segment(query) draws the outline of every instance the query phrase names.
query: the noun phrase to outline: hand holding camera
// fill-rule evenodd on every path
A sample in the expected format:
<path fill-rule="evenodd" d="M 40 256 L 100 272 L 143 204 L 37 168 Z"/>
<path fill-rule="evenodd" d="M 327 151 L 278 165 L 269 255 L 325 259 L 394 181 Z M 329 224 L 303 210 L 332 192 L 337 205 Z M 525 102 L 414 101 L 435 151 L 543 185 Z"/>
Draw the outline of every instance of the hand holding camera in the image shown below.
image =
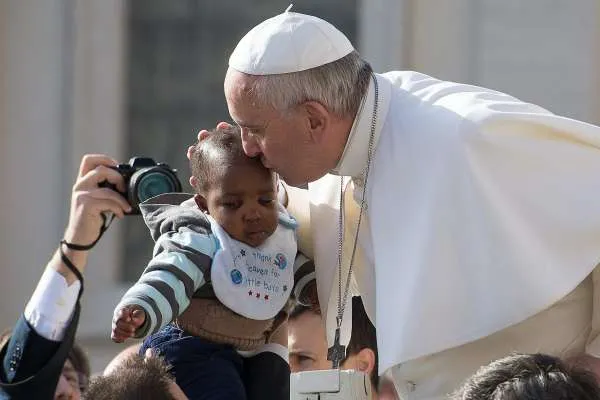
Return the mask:
<path fill-rule="evenodd" d="M 170 168 L 166 163 L 156 163 L 152 158 L 142 157 L 134 157 L 126 164 L 120 164 L 110 167 L 121 175 L 124 183 L 124 187 L 120 188 L 109 181 L 100 182 L 99 186 L 111 189 L 120 193 L 128 202 L 131 206 L 131 211 L 124 213 L 127 215 L 132 215 L 139 214 L 139 204 L 153 197 L 166 193 L 181 192 L 182 186 L 177 176 L 177 170 Z"/>
<path fill-rule="evenodd" d="M 108 156 L 95 154 L 88 154 L 82 158 L 77 179 L 73 186 L 69 222 L 64 236 L 65 240 L 71 243 L 88 244 L 96 240 L 103 222 L 102 213 L 109 212 L 118 217 L 124 216 L 132 208 L 123 197 L 113 191 L 98 187 L 101 182 L 109 183 L 119 190 L 125 189 L 122 177 L 112 167 L 116 166 L 117 162 Z M 77 252 L 78 257 L 86 252 Z"/>

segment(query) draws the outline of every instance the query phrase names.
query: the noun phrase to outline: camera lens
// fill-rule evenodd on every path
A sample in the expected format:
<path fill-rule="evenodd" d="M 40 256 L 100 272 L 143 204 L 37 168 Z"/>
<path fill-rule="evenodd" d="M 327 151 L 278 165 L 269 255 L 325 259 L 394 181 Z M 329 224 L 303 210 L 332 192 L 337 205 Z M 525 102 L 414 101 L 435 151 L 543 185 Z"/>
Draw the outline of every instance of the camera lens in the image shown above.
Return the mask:
<path fill-rule="evenodd" d="M 174 172 L 168 169 L 160 167 L 151 167 L 149 168 L 143 168 L 135 172 L 132 176 L 129 184 L 128 193 L 128 198 L 131 205 L 135 208 L 139 204 L 151 198 L 166 193 L 181 192 L 181 184 Z"/>
<path fill-rule="evenodd" d="M 137 199 L 139 203 L 143 202 L 151 198 L 164 193 L 176 192 L 177 188 L 170 176 L 158 171 L 145 173 L 137 180 L 135 190 Z"/>

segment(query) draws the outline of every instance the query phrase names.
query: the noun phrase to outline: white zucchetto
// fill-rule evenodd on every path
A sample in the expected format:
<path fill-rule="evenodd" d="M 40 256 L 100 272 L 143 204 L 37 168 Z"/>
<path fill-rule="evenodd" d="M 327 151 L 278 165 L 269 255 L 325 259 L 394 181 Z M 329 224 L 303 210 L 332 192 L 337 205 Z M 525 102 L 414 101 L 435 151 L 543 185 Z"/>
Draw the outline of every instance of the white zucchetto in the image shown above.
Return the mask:
<path fill-rule="evenodd" d="M 293 12 L 287 11 L 261 23 L 253 28 L 241 39 L 231 55 L 229 61 L 229 67 L 243 73 L 254 75 L 268 75 L 297 72 L 328 64 L 349 54 L 355 49 L 346 36 L 331 24 L 317 17 Z"/>

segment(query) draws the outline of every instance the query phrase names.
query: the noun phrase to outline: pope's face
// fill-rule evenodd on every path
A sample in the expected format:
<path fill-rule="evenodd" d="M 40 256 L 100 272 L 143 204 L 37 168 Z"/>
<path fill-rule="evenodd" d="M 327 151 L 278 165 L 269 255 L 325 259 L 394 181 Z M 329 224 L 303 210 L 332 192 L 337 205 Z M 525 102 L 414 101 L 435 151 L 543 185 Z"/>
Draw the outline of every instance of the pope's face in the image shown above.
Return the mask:
<path fill-rule="evenodd" d="M 301 107 L 283 112 L 257 102 L 248 92 L 250 77 L 230 69 L 225 80 L 225 94 L 230 114 L 232 118 L 241 128 L 244 151 L 248 156 L 253 157 L 259 156 L 266 167 L 272 169 L 279 174 L 284 181 L 290 185 L 299 186 L 318 179 L 327 173 L 329 168 L 323 164 L 322 149 L 315 141 L 310 131 L 310 122 Z"/>

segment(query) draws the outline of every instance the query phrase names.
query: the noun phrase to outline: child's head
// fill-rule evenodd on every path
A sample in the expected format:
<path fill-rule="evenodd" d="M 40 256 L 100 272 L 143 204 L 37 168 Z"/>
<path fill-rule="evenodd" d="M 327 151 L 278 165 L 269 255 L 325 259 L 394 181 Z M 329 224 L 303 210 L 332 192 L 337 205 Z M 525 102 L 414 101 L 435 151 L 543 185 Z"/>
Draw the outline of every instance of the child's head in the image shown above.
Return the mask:
<path fill-rule="evenodd" d="M 196 202 L 201 209 L 208 212 L 215 220 L 232 238 L 253 246 L 259 246 L 275 231 L 278 221 L 275 174 L 261 164 L 260 159 L 247 157 L 243 150 L 239 128 L 233 126 L 212 131 L 207 138 L 196 144 L 190 162 L 196 196 Z"/>
<path fill-rule="evenodd" d="M 516 354 L 501 359 L 479 369 L 472 377 L 467 380 L 459 391 L 454 395 L 453 400 L 518 400 L 522 399 L 533 400 L 585 400 L 600 399 L 600 390 L 593 375 L 585 370 L 570 366 L 556 357 L 542 354 L 534 354 L 530 355 Z"/>

